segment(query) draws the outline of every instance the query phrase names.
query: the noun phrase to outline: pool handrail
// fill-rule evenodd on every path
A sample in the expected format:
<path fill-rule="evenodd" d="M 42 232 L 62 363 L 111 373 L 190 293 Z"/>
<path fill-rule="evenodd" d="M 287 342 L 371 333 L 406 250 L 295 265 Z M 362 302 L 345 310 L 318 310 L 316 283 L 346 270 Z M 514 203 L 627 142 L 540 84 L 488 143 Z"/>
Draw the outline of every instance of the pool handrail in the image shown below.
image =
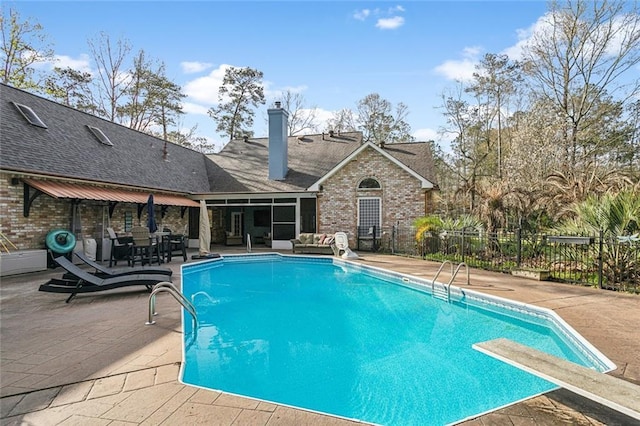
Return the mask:
<path fill-rule="evenodd" d="M 154 286 L 149 298 L 148 313 L 148 320 L 145 325 L 151 325 L 156 324 L 152 317 L 158 313 L 155 310 L 155 297 L 157 293 L 163 292 L 167 292 L 173 296 L 175 300 L 179 302 L 191 315 L 193 320 L 194 335 L 197 331 L 198 321 L 196 311 L 194 306 L 175 286 L 175 285 L 169 282 L 160 282 Z"/>
<path fill-rule="evenodd" d="M 436 281 L 444 266 L 448 263 L 450 266 L 450 274 L 453 275 L 453 270 L 454 270 L 452 262 L 448 260 L 444 260 L 437 271 L 432 280 L 432 284 L 431 289 L 433 295 L 434 289 L 434 285 Z"/>
<path fill-rule="evenodd" d="M 467 277 L 467 285 L 470 285 L 469 274 L 469 269 L 468 265 L 464 262 L 461 262 L 456 268 L 452 275 L 451 274 L 451 278 L 446 287 L 447 289 L 447 300 L 451 299 L 450 298 L 450 288 L 461 267 L 464 266 L 466 267 Z"/>

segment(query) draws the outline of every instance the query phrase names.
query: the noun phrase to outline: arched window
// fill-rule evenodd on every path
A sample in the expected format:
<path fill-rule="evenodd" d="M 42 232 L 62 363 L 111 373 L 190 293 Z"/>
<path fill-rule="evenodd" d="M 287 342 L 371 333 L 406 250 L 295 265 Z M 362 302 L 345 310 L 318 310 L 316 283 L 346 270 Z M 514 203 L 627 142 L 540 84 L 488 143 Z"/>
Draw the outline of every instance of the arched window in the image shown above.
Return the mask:
<path fill-rule="evenodd" d="M 380 189 L 381 187 L 380 183 L 374 178 L 364 178 L 360 183 L 358 187 L 358 189 Z"/>

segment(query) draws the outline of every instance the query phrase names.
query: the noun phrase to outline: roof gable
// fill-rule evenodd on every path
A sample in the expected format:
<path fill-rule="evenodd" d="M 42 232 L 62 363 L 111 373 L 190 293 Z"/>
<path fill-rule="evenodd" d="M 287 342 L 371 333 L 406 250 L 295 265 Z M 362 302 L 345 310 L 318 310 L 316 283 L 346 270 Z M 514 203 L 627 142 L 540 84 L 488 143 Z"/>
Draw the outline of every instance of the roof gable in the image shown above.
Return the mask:
<path fill-rule="evenodd" d="M 411 175 L 419 181 L 423 189 L 431 189 L 435 188 L 435 184 L 410 167 L 398 158 L 387 151 L 387 147 L 391 147 L 395 144 L 386 145 L 384 149 L 370 142 L 366 142 L 348 156 L 341 161 L 331 170 L 311 185 L 308 189 L 310 191 L 319 191 L 322 183 L 341 170 L 346 165 L 368 148 L 373 149 L 393 163 Z M 412 143 L 412 145 L 423 144 L 421 143 Z M 402 144 L 406 146 L 410 144 Z"/>

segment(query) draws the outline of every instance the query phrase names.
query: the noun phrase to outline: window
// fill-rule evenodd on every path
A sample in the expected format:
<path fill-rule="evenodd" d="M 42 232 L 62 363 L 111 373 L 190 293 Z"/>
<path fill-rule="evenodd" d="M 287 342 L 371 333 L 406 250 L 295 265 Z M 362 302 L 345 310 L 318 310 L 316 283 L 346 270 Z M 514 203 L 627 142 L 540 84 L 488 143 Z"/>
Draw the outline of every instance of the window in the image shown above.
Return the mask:
<path fill-rule="evenodd" d="M 253 227 L 270 227 L 271 223 L 271 208 L 264 209 L 254 210 L 253 215 Z"/>
<path fill-rule="evenodd" d="M 375 227 L 375 237 L 379 239 L 381 232 L 381 198 L 358 198 L 358 237 L 372 237 L 373 227 Z"/>
<path fill-rule="evenodd" d="M 12 103 L 16 108 L 30 124 L 39 127 L 47 129 L 47 127 L 44 123 L 33 110 L 29 107 L 25 105 L 13 102 Z"/>
<path fill-rule="evenodd" d="M 287 240 L 295 238 L 296 207 L 295 205 L 290 206 L 282 205 L 275 205 L 273 208 L 273 222 L 272 226 L 273 234 L 273 240 Z"/>
<path fill-rule="evenodd" d="M 281 204 L 290 203 L 296 203 L 296 199 L 294 198 L 275 198 L 274 201 L 274 203 L 283 203 Z"/>
<path fill-rule="evenodd" d="M 113 144 L 109 139 L 103 132 L 102 130 L 96 127 L 86 125 L 89 129 L 94 135 L 98 140 L 101 143 L 108 146 L 113 146 Z"/>
<path fill-rule="evenodd" d="M 364 178 L 360 183 L 358 187 L 358 189 L 381 189 L 380 183 L 377 180 L 373 178 Z"/>

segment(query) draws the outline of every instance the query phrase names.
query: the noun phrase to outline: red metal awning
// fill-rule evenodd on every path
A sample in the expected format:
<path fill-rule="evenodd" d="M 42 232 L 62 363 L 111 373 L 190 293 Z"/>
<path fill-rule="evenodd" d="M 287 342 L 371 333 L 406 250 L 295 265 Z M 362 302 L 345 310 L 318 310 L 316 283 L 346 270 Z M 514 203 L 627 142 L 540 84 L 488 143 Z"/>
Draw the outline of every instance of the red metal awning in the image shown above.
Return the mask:
<path fill-rule="evenodd" d="M 158 193 L 152 191 L 148 192 L 139 192 L 121 189 L 94 186 L 63 182 L 28 179 L 22 179 L 26 184 L 54 198 L 63 198 L 93 200 L 123 202 L 141 204 L 146 204 L 150 193 L 154 194 L 154 203 L 158 205 L 193 207 L 199 207 L 199 203 L 183 196 Z"/>

